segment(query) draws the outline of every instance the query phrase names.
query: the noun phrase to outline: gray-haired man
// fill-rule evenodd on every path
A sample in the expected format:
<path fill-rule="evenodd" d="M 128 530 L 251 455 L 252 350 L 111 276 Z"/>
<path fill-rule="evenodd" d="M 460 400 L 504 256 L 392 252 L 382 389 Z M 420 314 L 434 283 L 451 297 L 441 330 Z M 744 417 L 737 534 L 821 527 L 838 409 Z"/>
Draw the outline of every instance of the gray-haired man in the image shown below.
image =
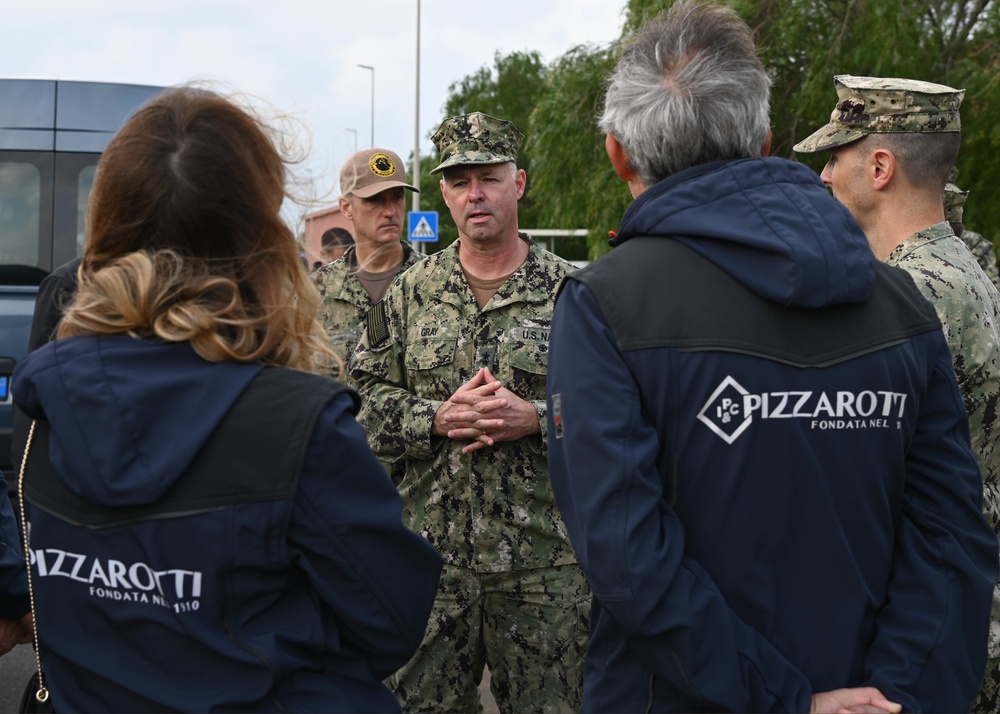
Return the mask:
<path fill-rule="evenodd" d="M 601 124 L 612 165 L 636 198 L 622 219 L 614 251 L 568 277 L 557 299 L 549 354 L 549 470 L 570 537 L 594 591 L 583 707 L 585 711 L 866 711 L 958 711 L 970 705 L 982 674 L 991 589 L 997 573 L 996 540 L 980 511 L 981 488 L 949 353 L 934 312 L 904 273 L 876 262 L 858 225 L 807 167 L 783 159 L 765 158 L 770 140 L 767 72 L 758 59 L 751 31 L 730 8 L 680 1 L 664 19 L 646 25 L 625 50 L 611 78 Z"/>

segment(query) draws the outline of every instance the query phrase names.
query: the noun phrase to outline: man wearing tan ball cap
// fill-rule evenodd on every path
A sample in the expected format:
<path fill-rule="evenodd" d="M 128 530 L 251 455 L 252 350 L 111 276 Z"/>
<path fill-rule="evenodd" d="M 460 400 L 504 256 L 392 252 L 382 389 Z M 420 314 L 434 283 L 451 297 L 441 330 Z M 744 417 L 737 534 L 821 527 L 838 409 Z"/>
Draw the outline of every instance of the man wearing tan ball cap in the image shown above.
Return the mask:
<path fill-rule="evenodd" d="M 320 318 L 338 354 L 347 364 L 358 343 L 365 315 L 383 296 L 398 274 L 423 257 L 400 239 L 406 222 L 405 191 L 418 191 L 406 181 L 405 166 L 397 154 L 387 149 L 375 148 L 358 152 L 345 163 L 340 174 L 341 195 L 339 202 L 341 212 L 353 225 L 355 245 L 348 248 L 340 258 L 316 270 L 312 275 L 322 299 Z"/>
<path fill-rule="evenodd" d="M 828 150 L 831 155 L 820 177 L 863 228 L 876 258 L 909 272 L 920 292 L 935 306 L 952 354 L 955 374 L 969 418 L 972 446 L 984 477 L 983 512 L 996 533 L 1000 531 L 1000 295 L 971 252 L 946 219 L 942 196 L 958 153 L 961 136 L 960 106 L 965 90 L 911 79 L 835 76 L 838 101 L 829 123 L 795 146 L 793 150 L 807 153 Z M 1000 583 L 994 591 L 985 678 L 973 712 L 997 712 L 1000 696 Z"/>

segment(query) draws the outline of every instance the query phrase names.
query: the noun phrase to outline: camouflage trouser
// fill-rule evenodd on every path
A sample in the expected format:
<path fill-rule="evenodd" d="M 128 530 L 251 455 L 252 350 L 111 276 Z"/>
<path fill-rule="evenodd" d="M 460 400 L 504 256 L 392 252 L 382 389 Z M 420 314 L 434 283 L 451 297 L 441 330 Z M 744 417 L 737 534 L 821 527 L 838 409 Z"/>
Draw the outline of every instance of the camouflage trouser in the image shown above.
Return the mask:
<path fill-rule="evenodd" d="M 987 659 L 984 681 L 972 710 L 975 714 L 994 714 L 1000 710 L 1000 658 Z"/>
<path fill-rule="evenodd" d="M 387 681 L 406 712 L 482 712 L 478 689 L 486 664 L 491 670 L 491 689 L 501 712 L 577 712 L 581 702 L 584 659 L 588 641 L 590 591 L 581 569 L 576 565 L 498 573 L 479 573 L 446 565 L 423 643 L 409 663 Z"/>

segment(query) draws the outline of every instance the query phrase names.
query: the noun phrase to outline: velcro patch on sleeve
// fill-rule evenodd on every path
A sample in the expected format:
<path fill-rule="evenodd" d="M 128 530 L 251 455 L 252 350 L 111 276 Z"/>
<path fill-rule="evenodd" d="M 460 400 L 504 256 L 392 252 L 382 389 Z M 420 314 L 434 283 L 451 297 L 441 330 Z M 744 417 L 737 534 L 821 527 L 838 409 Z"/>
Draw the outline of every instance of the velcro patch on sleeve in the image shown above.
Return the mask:
<path fill-rule="evenodd" d="M 366 316 L 367 334 L 369 345 L 372 347 L 378 347 L 385 343 L 389 337 L 386 306 L 384 300 L 378 303 L 367 312 Z"/>
<path fill-rule="evenodd" d="M 561 406 L 561 393 L 552 394 L 551 401 L 551 412 L 553 420 L 555 434 L 554 435 L 557 440 L 563 438 L 563 420 Z"/>

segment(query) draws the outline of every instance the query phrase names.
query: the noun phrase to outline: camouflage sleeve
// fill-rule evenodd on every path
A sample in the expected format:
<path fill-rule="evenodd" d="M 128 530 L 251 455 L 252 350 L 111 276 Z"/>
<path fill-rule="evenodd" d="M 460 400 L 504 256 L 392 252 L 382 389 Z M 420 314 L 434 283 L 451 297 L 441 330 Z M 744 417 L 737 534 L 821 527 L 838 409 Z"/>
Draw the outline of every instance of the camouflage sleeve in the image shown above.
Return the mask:
<path fill-rule="evenodd" d="M 446 439 L 431 436 L 434 415 L 444 402 L 420 398 L 409 391 L 404 354 L 405 334 L 400 317 L 402 294 L 401 288 L 397 285 L 392 287 L 385 298 L 368 313 L 359 345 L 351 361 L 351 377 L 362 397 L 362 406 L 358 419 L 367 434 L 370 447 L 385 464 L 392 464 L 402 458 L 429 459 Z"/>
<path fill-rule="evenodd" d="M 974 252 L 980 265 L 983 267 L 984 271 L 996 287 L 1000 288 L 1000 271 L 998 267 L 994 244 L 980 234 L 977 248 Z"/>
<path fill-rule="evenodd" d="M 547 400 L 543 399 L 544 400 L 536 400 L 532 402 L 539 420 L 542 449 L 544 453 L 547 449 Z"/>
<path fill-rule="evenodd" d="M 959 236 L 975 257 L 978 263 L 994 285 L 1000 288 L 1000 272 L 998 268 L 995 248 L 992 242 L 979 233 L 966 229 Z"/>

